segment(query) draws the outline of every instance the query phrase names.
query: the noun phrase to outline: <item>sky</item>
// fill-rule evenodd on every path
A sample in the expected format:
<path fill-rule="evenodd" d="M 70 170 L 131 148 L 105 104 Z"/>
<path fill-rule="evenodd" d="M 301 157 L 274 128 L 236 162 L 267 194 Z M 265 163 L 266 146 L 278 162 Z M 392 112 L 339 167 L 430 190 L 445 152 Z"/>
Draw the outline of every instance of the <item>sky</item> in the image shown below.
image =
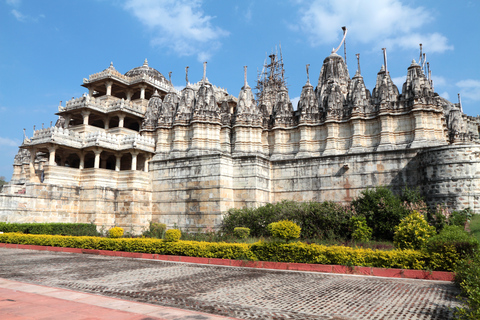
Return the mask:
<path fill-rule="evenodd" d="M 207 78 L 216 86 L 226 88 L 230 94 L 237 96 L 243 84 L 243 66 L 248 66 L 248 84 L 253 87 L 267 55 L 281 46 L 290 97 L 295 107 L 306 79 L 306 64 L 310 64 L 310 77 L 312 84 L 316 85 L 323 61 L 342 40 L 342 25 L 348 28 L 346 40 L 347 62 L 351 78 L 358 67 L 355 54 L 360 53 L 361 71 L 368 89 L 372 91 L 375 85 L 376 75 L 384 62 L 382 48 L 387 48 L 387 64 L 390 74 L 400 91 L 412 59 L 418 60 L 420 42 L 430 64 L 435 91 L 452 102 L 459 102 L 456 94 L 460 93 L 464 112 L 473 116 L 479 115 L 480 93 L 480 39 L 478 21 L 480 14 L 480 0 L 410 0 L 247 0 L 241 1 L 183 0 L 0 0 L 0 175 L 11 180 L 13 159 L 23 139 L 23 128 L 30 138 L 33 134 L 33 127 L 49 126 L 51 121 L 55 123 L 59 102 L 80 96 L 88 90 L 81 86 L 83 79 L 106 68 L 112 63 L 121 74 L 142 65 L 144 60 L 168 78 L 168 72 L 172 71 L 172 82 L 180 90 L 185 84 L 185 67 L 189 65 L 189 81 L 196 82 L 202 79 L 203 62 L 207 61 Z M 343 56 L 343 47 L 337 52 Z"/>

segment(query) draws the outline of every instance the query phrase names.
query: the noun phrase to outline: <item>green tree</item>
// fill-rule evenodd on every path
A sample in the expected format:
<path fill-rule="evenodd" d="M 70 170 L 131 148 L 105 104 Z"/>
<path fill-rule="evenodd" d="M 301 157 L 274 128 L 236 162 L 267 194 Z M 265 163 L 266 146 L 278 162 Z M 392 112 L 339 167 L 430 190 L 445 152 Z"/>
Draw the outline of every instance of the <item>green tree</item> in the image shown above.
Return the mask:
<path fill-rule="evenodd" d="M 2 190 L 3 186 L 7 184 L 7 181 L 6 181 L 4 176 L 0 176 L 0 191 Z"/>

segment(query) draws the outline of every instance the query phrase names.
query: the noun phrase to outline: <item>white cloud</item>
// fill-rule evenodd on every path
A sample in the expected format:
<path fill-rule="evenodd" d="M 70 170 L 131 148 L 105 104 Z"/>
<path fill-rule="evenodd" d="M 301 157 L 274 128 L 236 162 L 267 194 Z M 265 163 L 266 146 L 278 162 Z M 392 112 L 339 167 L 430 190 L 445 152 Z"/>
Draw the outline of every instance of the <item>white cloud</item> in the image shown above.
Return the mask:
<path fill-rule="evenodd" d="M 434 86 L 437 87 L 437 86 L 442 87 L 447 85 L 447 82 L 445 78 L 441 76 L 436 76 L 432 75 L 432 78 Z"/>
<path fill-rule="evenodd" d="M 21 144 L 20 143 L 19 141 L 8 138 L 6 138 L 0 137 L 0 146 L 9 147 L 17 147 Z"/>
<path fill-rule="evenodd" d="M 198 61 L 205 61 L 212 55 L 214 51 L 220 47 L 220 39 L 228 35 L 228 32 L 211 24 L 214 17 L 206 15 L 201 8 L 202 0 L 127 0 L 124 6 L 125 10 L 131 11 L 140 21 L 150 29 L 154 36 L 151 40 L 152 45 L 169 48 L 179 55 L 184 56 L 197 55 Z"/>
<path fill-rule="evenodd" d="M 41 14 L 36 18 L 31 17 L 27 15 L 22 14 L 20 11 L 13 9 L 12 8 L 11 12 L 14 17 L 20 22 L 27 22 L 29 21 L 34 22 L 38 22 L 39 18 L 45 18 L 45 14 Z"/>
<path fill-rule="evenodd" d="M 480 101 L 480 82 L 479 80 L 467 79 L 468 80 L 463 80 L 456 83 L 456 86 L 460 88 L 460 92 L 462 99 L 465 98 L 469 100 L 476 101 Z"/>
<path fill-rule="evenodd" d="M 401 76 L 399 77 L 393 77 L 392 79 L 393 83 L 400 89 L 400 92 L 403 85 L 406 80 L 406 76 Z"/>
<path fill-rule="evenodd" d="M 23 22 L 27 21 L 27 16 L 24 15 L 20 12 L 14 9 L 12 10 L 11 11 L 11 12 L 18 21 Z"/>
<path fill-rule="evenodd" d="M 315 0 L 310 2 L 305 0 L 297 2 L 301 8 L 299 24 L 294 27 L 306 34 L 313 46 L 324 44 L 331 44 L 341 39 L 341 26 L 347 26 L 350 38 L 361 43 L 371 44 L 375 46 L 384 46 L 388 43 L 392 46 L 398 46 L 404 48 L 418 47 L 418 43 L 424 43 L 427 52 L 442 52 L 453 48 L 447 44 L 447 38 L 438 33 L 426 34 L 420 34 L 417 30 L 433 20 L 428 8 L 422 7 L 414 7 L 404 4 L 398 0 L 371 0 L 367 1 L 357 0 Z"/>
<path fill-rule="evenodd" d="M 440 94 L 439 95 L 444 98 L 448 100 L 450 99 L 449 93 L 445 91 L 446 92 L 444 92 Z"/>
<path fill-rule="evenodd" d="M 15 6 L 19 6 L 21 2 L 21 0 L 6 0 L 6 2 L 8 5 Z"/>
<path fill-rule="evenodd" d="M 299 99 L 300 101 L 300 96 L 296 96 L 298 97 L 295 97 L 291 99 L 290 100 L 293 106 L 293 109 L 296 110 L 297 110 Z"/>
<path fill-rule="evenodd" d="M 448 44 L 448 39 L 444 36 L 438 33 L 428 34 L 411 33 L 402 36 L 390 38 L 385 40 L 385 46 L 392 48 L 398 47 L 408 49 L 414 49 L 418 48 L 421 42 L 426 51 L 431 52 L 439 52 L 441 53 L 448 50 L 453 50 L 453 46 Z"/>

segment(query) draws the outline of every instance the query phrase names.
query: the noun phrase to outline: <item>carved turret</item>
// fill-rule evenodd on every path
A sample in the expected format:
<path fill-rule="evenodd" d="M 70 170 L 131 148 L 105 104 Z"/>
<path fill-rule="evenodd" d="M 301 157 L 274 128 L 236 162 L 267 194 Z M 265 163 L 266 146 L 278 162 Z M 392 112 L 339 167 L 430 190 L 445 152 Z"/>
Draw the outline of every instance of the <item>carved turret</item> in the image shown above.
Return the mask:
<path fill-rule="evenodd" d="M 278 92 L 277 101 L 275 106 L 273 110 L 272 121 L 273 119 L 272 126 L 275 127 L 289 127 L 294 125 L 293 107 L 288 94 L 288 90 L 284 87 Z"/>
<path fill-rule="evenodd" d="M 354 113 L 369 113 L 374 111 L 374 107 L 370 104 L 371 100 L 371 96 L 370 92 L 366 87 L 362 76 L 358 69 L 355 75 L 350 83 L 347 98 L 347 104 L 350 111 Z"/>
<path fill-rule="evenodd" d="M 200 88 L 199 88 L 195 98 L 195 105 L 193 113 L 193 120 L 214 121 L 219 121 L 220 117 L 220 110 L 217 104 L 213 88 L 204 75 L 204 78 L 202 80 Z"/>
<path fill-rule="evenodd" d="M 390 109 L 395 108 L 395 104 L 397 103 L 399 95 L 398 89 L 391 79 L 389 72 L 388 73 L 383 65 L 377 75 L 376 85 L 372 93 L 372 102 L 381 108 L 386 108 Z"/>
<path fill-rule="evenodd" d="M 161 110 L 158 118 L 157 127 L 171 127 L 174 121 L 176 111 L 180 100 L 178 94 L 175 92 L 169 92 L 164 98 Z"/>
<path fill-rule="evenodd" d="M 313 87 L 307 79 L 307 83 L 303 86 L 300 98 L 298 105 L 298 108 L 300 115 L 299 123 L 315 123 L 319 122 L 322 115 L 319 111 L 318 102 L 315 92 Z"/>
<path fill-rule="evenodd" d="M 193 89 L 189 84 L 181 92 L 181 96 L 177 111 L 175 115 L 175 119 L 174 124 L 189 124 L 191 119 L 194 106 L 195 98 L 195 93 Z"/>
<path fill-rule="evenodd" d="M 142 122 L 141 130 L 144 131 L 151 131 L 155 130 L 158 120 L 159 115 L 162 108 L 162 100 L 160 96 L 156 90 L 149 100 L 146 112 L 144 118 Z M 145 59 L 145 63 L 147 63 L 146 61 Z"/>
<path fill-rule="evenodd" d="M 430 82 L 424 74 L 422 70 L 420 65 L 413 60 L 408 70 L 406 81 L 403 85 L 402 94 L 402 98 L 412 104 L 418 100 L 422 100 L 419 102 L 428 103 L 432 103 L 432 99 L 434 95 L 433 89 Z"/>
<path fill-rule="evenodd" d="M 328 117 L 335 117 L 342 116 L 342 112 L 345 104 L 345 100 L 348 92 L 348 87 L 350 80 L 347 67 L 342 57 L 335 53 L 333 53 L 324 60 L 321 70 L 316 91 L 321 111 L 326 111 Z"/>
<path fill-rule="evenodd" d="M 246 66 L 245 68 L 245 76 L 244 85 L 241 90 L 239 94 L 237 106 L 234 116 L 234 124 L 237 125 L 242 124 L 247 125 L 262 126 L 262 116 L 259 110 L 255 101 L 254 96 L 251 89 L 246 80 Z"/>

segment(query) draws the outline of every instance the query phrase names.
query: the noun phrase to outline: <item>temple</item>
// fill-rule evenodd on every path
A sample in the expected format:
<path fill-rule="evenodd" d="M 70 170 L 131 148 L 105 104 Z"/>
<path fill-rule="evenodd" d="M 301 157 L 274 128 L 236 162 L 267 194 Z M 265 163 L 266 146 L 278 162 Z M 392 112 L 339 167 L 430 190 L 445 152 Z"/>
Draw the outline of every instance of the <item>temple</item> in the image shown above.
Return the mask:
<path fill-rule="evenodd" d="M 411 61 L 401 92 L 391 80 L 386 60 L 378 73 L 375 87 L 371 92 L 366 87 L 361 73 L 359 55 L 355 75 L 351 79 L 344 59 L 334 51 L 324 61 L 315 87 L 311 84 L 309 64 L 306 68 L 306 79 L 296 110 L 289 97 L 281 54 L 272 54 L 258 78 L 255 95 L 247 81 L 247 67 L 244 68 L 244 84 L 237 97 L 210 83 L 206 75 L 206 62 L 202 79 L 196 83 L 189 83 L 186 67 L 186 86 L 180 92 L 158 71 L 150 67 L 146 59 L 143 65 L 122 74 L 112 65 L 82 81 L 88 93 L 59 105 L 56 125 L 35 130 L 32 137 L 26 136 L 15 159 L 13 176 L 0 195 L 0 222 L 91 222 L 104 227 L 119 226 L 138 234 L 154 220 L 187 230 L 219 226 L 224 213 L 231 208 L 252 207 L 283 200 L 348 202 L 367 188 L 383 185 L 396 189 L 418 186 L 430 205 L 445 204 L 453 209 L 471 208 L 479 213 L 480 169 L 479 118 L 464 115 L 460 101 L 453 104 L 435 93 L 430 74 L 425 68 L 425 61 Z"/>

